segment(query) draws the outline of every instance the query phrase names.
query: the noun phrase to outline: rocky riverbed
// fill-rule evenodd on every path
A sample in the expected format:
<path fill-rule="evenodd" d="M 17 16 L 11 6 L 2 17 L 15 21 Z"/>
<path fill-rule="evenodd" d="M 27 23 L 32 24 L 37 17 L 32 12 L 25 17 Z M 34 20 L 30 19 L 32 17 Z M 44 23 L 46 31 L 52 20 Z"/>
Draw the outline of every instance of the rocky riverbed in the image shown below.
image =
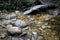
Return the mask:
<path fill-rule="evenodd" d="M 60 32 L 59 31 L 60 31 L 60 27 L 59 27 L 60 25 L 59 24 L 60 24 L 60 16 L 53 16 L 53 15 L 48 15 L 48 14 L 41 14 L 41 15 L 40 14 L 37 14 L 37 15 L 27 15 L 27 16 L 25 16 L 23 15 L 23 12 L 20 12 L 20 11 L 17 13 L 16 12 L 9 12 L 5 14 L 3 13 L 0 14 L 1 18 L 0 18 L 1 20 L 0 20 L 0 40 L 60 40 L 59 38 L 60 38 L 59 34 L 60 35 Z M 7 34 L 7 31 L 9 31 L 6 29 L 6 25 L 8 25 L 9 23 L 11 23 L 11 25 L 13 25 L 14 28 L 15 26 L 20 27 L 22 29 L 22 34 L 20 34 L 19 36 L 12 36 Z M 18 20 L 22 20 L 20 22 Z M 17 24 L 16 26 L 15 24 Z M 6 34 L 4 34 L 5 32 Z M 4 34 L 3 36 L 2 34 Z M 7 35 L 5 36 L 5 35 Z M 13 16 L 12 16 L 13 15 Z M 17 20 L 17 21 L 16 21 Z M 19 23 L 18 23 L 19 22 Z"/>

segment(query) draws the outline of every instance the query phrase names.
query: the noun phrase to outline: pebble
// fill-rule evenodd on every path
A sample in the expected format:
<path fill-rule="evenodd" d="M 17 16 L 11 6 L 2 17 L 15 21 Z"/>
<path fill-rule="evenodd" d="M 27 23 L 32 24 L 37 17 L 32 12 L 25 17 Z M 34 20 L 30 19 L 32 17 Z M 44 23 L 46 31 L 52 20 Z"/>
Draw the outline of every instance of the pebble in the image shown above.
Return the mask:
<path fill-rule="evenodd" d="M 44 19 L 46 20 L 44 21 L 49 21 L 51 19 L 48 17 Z"/>
<path fill-rule="evenodd" d="M 42 26 L 43 29 L 47 28 L 51 28 L 51 26 L 47 26 L 43 25 Z"/>
<path fill-rule="evenodd" d="M 35 25 L 39 27 L 43 24 L 40 22 L 39 22 Z"/>
<path fill-rule="evenodd" d="M 48 28 L 44 25 L 42 25 L 42 27 L 43 29 Z"/>
<path fill-rule="evenodd" d="M 51 28 L 51 26 L 46 26 L 47 28 Z"/>
<path fill-rule="evenodd" d="M 38 39 L 36 40 L 44 40 L 44 37 L 42 36 L 38 36 Z"/>
<path fill-rule="evenodd" d="M 31 21 L 35 20 L 33 19 L 35 18 L 31 18 L 31 16 L 27 16 L 27 18 Z"/>
<path fill-rule="evenodd" d="M 21 12 L 17 10 L 15 12 L 16 15 L 22 17 L 22 12 Z"/>

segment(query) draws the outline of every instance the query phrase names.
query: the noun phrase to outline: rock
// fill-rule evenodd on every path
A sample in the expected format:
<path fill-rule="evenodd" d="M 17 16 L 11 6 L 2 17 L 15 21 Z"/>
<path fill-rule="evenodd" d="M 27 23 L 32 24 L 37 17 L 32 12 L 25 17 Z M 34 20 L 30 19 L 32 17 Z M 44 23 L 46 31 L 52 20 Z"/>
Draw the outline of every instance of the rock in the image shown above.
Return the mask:
<path fill-rule="evenodd" d="M 46 26 L 48 26 L 48 23 L 43 24 Z"/>
<path fill-rule="evenodd" d="M 0 38 L 3 39 L 8 35 L 5 33 L 4 33 L 0 35 Z"/>
<path fill-rule="evenodd" d="M 35 19 L 33 18 L 29 19 L 32 21 Z"/>
<path fill-rule="evenodd" d="M 51 26 L 47 26 L 43 25 L 42 26 L 43 29 L 47 28 L 51 28 Z"/>
<path fill-rule="evenodd" d="M 29 16 L 26 17 L 31 21 L 35 20 L 33 19 L 35 18 L 32 18 Z"/>
<path fill-rule="evenodd" d="M 43 36 L 38 36 L 37 40 L 45 40 Z"/>
<path fill-rule="evenodd" d="M 28 33 L 24 32 L 19 36 L 26 36 L 27 34 Z"/>
<path fill-rule="evenodd" d="M 17 37 L 12 37 L 12 40 L 19 40 L 19 38 Z"/>
<path fill-rule="evenodd" d="M 3 10 L 0 12 L 4 13 L 8 13 L 8 11 L 7 10 Z"/>
<path fill-rule="evenodd" d="M 35 25 L 39 27 L 42 25 L 42 22 L 39 22 Z"/>
<path fill-rule="evenodd" d="M 32 32 L 32 40 L 37 40 L 37 32 Z"/>
<path fill-rule="evenodd" d="M 15 13 L 16 15 L 21 17 L 22 15 L 22 13 L 20 11 L 16 10 Z"/>
<path fill-rule="evenodd" d="M 24 28 L 22 29 L 25 30 L 29 29 L 29 27 L 28 27 Z"/>
<path fill-rule="evenodd" d="M 23 26 L 23 27 L 27 25 L 25 22 L 26 21 L 20 20 L 16 20 L 15 25 L 19 27 Z"/>
<path fill-rule="evenodd" d="M 45 18 L 45 21 L 49 21 L 51 19 L 49 18 Z"/>
<path fill-rule="evenodd" d="M 55 15 L 53 16 L 57 16 L 60 12 L 59 9 L 54 9 L 56 10 L 49 10 L 49 13 Z"/>
<path fill-rule="evenodd" d="M 28 25 L 31 26 L 36 26 L 36 23 L 34 22 L 32 22 Z"/>
<path fill-rule="evenodd" d="M 12 21 L 10 20 L 2 20 L 2 24 L 5 24 L 3 25 L 8 24 Z"/>
<path fill-rule="evenodd" d="M 44 25 L 42 25 L 42 27 L 43 29 L 48 28 Z"/>
<path fill-rule="evenodd" d="M 21 13 L 18 11 L 19 10 L 15 11 L 15 14 Z"/>
<path fill-rule="evenodd" d="M 15 19 L 17 18 L 14 18 L 10 20 L 14 21 L 17 20 Z"/>
<path fill-rule="evenodd" d="M 16 14 L 12 13 L 10 15 L 9 13 L 6 17 L 6 19 L 11 19 L 16 17 Z"/>
<path fill-rule="evenodd" d="M 27 18 L 30 19 L 32 17 L 28 15 Z"/>
<path fill-rule="evenodd" d="M 9 24 L 9 25 L 6 26 L 6 27 L 9 33 L 10 32 L 11 34 L 20 33 L 22 32 L 22 29 L 18 27 L 13 27 L 13 26 Z"/>

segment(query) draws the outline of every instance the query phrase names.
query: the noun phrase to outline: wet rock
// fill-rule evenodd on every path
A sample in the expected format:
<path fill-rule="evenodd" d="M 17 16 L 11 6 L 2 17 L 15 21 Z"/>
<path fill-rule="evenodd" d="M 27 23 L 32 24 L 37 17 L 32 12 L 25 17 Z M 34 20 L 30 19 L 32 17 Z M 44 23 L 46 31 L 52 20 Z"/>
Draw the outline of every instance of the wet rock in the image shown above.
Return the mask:
<path fill-rule="evenodd" d="M 14 19 L 11 19 L 11 24 L 15 24 L 15 23 L 17 19 L 16 18 L 12 18 Z"/>
<path fill-rule="evenodd" d="M 50 18 L 45 18 L 45 21 L 49 21 Z"/>
<path fill-rule="evenodd" d="M 23 27 L 27 25 L 25 21 L 21 20 L 16 20 L 15 23 L 15 25 L 19 27 Z"/>

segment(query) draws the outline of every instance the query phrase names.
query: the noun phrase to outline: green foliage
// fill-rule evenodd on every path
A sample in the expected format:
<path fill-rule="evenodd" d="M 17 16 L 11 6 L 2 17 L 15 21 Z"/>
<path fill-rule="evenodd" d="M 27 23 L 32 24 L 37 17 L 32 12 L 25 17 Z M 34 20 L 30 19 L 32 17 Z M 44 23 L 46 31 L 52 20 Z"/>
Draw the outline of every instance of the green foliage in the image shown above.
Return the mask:
<path fill-rule="evenodd" d="M 34 3 L 36 1 L 34 0 L 24 0 L 29 3 Z"/>
<path fill-rule="evenodd" d="M 11 1 L 13 0 L 10 0 L 6 1 L 0 2 L 0 8 L 2 5 L 3 8 L 10 9 L 17 9 L 26 10 L 30 8 L 31 6 L 36 5 L 33 3 L 37 0 L 15 0 Z M 40 1 L 45 3 L 51 1 L 49 2 L 55 3 L 59 5 L 60 5 L 60 0 L 42 0 Z"/>

